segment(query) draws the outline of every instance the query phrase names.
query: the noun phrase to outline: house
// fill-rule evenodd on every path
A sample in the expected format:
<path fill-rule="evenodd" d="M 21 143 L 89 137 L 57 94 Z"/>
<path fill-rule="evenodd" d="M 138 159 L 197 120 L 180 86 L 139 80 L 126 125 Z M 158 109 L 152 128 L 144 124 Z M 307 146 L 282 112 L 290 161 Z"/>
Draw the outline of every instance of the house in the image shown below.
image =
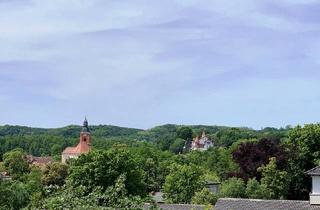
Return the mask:
<path fill-rule="evenodd" d="M 44 157 L 36 157 L 31 155 L 27 155 L 26 158 L 29 165 L 37 166 L 38 167 L 42 168 L 46 166 L 48 164 L 52 163 L 53 161 L 52 157 L 48 156 Z"/>
<path fill-rule="evenodd" d="M 12 177 L 7 173 L 9 172 L 4 171 L 2 172 L 0 172 L 0 180 L 7 181 L 11 181 L 12 179 Z"/>
<path fill-rule="evenodd" d="M 215 206 L 215 210 L 320 210 L 320 166 L 319 166 L 305 172 L 312 177 L 312 190 L 310 194 L 310 198 L 309 201 L 293 200 L 269 200 L 251 199 L 229 198 L 219 198 Z"/>
<path fill-rule="evenodd" d="M 76 158 L 82 154 L 88 153 L 91 149 L 91 134 L 88 126 L 88 122 L 86 118 L 85 118 L 80 135 L 80 137 L 78 145 L 74 147 L 67 147 L 62 153 L 62 163 L 66 163 L 68 159 L 75 158 Z"/>
<path fill-rule="evenodd" d="M 206 135 L 204 130 L 203 129 L 201 136 L 202 137 L 196 136 L 191 143 L 191 150 L 195 150 L 202 151 L 208 150 L 211 147 L 213 147 L 213 143 Z"/>

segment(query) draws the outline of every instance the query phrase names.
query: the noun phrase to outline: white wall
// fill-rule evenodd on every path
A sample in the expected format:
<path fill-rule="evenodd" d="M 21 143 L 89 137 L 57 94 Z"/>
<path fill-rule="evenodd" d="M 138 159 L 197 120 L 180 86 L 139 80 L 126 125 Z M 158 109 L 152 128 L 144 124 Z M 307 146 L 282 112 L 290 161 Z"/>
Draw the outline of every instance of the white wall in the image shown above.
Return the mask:
<path fill-rule="evenodd" d="M 312 193 L 315 194 L 320 194 L 320 176 L 312 176 Z"/>

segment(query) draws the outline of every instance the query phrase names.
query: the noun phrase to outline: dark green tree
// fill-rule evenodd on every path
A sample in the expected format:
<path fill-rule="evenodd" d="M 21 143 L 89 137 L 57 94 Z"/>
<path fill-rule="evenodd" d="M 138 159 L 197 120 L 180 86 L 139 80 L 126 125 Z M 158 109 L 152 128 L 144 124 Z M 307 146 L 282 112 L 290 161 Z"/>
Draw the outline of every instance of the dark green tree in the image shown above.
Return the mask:
<path fill-rule="evenodd" d="M 174 153 L 177 154 L 181 153 L 183 152 L 183 148 L 185 144 L 185 140 L 181 139 L 182 138 L 177 138 L 170 147 L 169 150 Z"/>
<path fill-rule="evenodd" d="M 191 128 L 186 126 L 184 126 L 177 129 L 177 138 L 180 138 L 184 140 L 188 140 L 192 139 L 193 132 Z"/>

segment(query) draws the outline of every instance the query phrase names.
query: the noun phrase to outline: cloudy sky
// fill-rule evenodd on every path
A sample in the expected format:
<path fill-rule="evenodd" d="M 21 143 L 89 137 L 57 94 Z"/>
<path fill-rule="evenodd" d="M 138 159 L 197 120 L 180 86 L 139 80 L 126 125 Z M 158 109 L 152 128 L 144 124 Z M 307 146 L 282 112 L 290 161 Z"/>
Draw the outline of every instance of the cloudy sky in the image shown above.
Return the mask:
<path fill-rule="evenodd" d="M 278 127 L 282 126 L 318 122 L 320 118 L 320 2 L 315 0 L 234 0 L 230 1 L 214 0 L 153 0 L 0 0 L 0 124 L 15 124 L 42 127 L 59 127 L 71 124 L 80 124 L 86 114 L 90 124 L 108 124 L 144 128 L 167 123 L 245 126 L 256 128 L 271 126 Z"/>

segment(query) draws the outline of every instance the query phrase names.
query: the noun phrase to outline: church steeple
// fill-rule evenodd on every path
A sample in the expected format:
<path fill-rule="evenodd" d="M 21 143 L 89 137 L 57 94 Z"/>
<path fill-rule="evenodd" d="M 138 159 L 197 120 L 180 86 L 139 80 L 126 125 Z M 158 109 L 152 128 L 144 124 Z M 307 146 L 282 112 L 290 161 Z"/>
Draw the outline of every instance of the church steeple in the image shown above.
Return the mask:
<path fill-rule="evenodd" d="M 85 119 L 83 123 L 82 130 L 82 132 L 88 132 L 89 134 L 90 131 L 88 126 L 88 122 L 86 116 Z"/>

